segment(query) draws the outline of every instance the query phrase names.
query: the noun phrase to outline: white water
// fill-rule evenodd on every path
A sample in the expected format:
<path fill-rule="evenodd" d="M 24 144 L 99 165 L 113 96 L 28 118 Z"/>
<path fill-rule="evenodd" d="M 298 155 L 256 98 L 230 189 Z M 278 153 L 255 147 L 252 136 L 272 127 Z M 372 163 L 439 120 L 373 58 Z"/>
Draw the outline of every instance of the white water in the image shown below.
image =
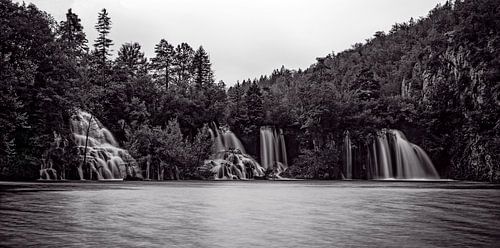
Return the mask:
<path fill-rule="evenodd" d="M 245 149 L 241 142 L 231 130 L 221 130 L 214 124 L 214 130 L 210 130 L 212 138 L 214 142 L 214 156 L 209 160 L 207 160 L 201 168 L 203 170 L 210 170 L 212 179 L 221 180 L 246 179 L 251 179 L 257 177 L 263 177 L 265 174 L 265 169 L 256 162 L 250 155 L 246 154 Z"/>
<path fill-rule="evenodd" d="M 392 177 L 393 174 L 392 169 L 392 162 L 391 157 L 389 151 L 389 146 L 387 138 L 387 135 L 380 135 L 377 139 L 373 144 L 373 149 L 376 149 L 377 144 L 380 149 L 379 153 L 373 152 L 377 155 L 376 159 L 378 159 L 381 161 L 375 160 L 378 164 L 379 166 L 375 168 L 379 169 L 380 174 L 378 174 L 380 178 L 388 178 Z M 372 150 L 375 151 L 377 150 Z"/>
<path fill-rule="evenodd" d="M 110 131 L 103 126 L 96 118 L 89 113 L 82 111 L 78 111 L 71 121 L 71 127 L 76 145 L 79 149 L 82 161 L 86 158 L 86 166 L 82 163 L 78 166 L 78 172 L 80 179 L 100 180 L 107 179 L 123 179 L 127 177 L 142 178 L 140 170 L 136 165 L 136 161 L 133 158 L 126 150 L 119 148 L 118 144 Z"/>
<path fill-rule="evenodd" d="M 373 158 L 371 167 L 374 171 L 372 173 L 374 179 L 387 179 L 391 178 L 400 179 L 439 179 L 439 176 L 432 162 L 424 150 L 418 146 L 408 141 L 403 133 L 398 130 L 383 130 L 378 133 L 374 143 L 370 152 Z"/>
<path fill-rule="evenodd" d="M 345 166 L 344 171 L 344 175 L 345 179 L 352 179 L 352 145 L 349 134 L 349 130 L 348 132 L 347 130 L 344 136 L 344 164 Z"/>
<path fill-rule="evenodd" d="M 438 179 L 440 178 L 431 160 L 424 150 L 418 146 L 408 141 L 403 133 L 399 130 L 387 129 L 379 132 L 371 145 L 369 146 L 367 160 L 367 169 L 366 173 L 368 178 L 373 179 Z M 344 138 L 344 176 L 347 180 L 352 178 L 353 167 L 362 169 L 363 164 L 353 163 L 352 144 L 349 135 L 347 131 Z"/>
<path fill-rule="evenodd" d="M 271 169 L 275 172 L 275 176 L 279 178 L 279 174 L 288 168 L 286 149 L 284 137 L 282 129 L 276 129 L 272 127 L 261 127 L 260 132 L 260 145 L 261 165 L 266 169 Z"/>

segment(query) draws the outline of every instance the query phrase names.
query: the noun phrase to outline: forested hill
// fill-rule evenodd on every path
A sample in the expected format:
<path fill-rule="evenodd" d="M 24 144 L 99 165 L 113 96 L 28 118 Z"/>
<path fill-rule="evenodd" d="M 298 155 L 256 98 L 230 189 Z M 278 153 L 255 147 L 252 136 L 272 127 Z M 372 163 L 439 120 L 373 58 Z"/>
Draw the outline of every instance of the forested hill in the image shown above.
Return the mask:
<path fill-rule="evenodd" d="M 254 81 L 246 80 L 228 90 L 230 101 L 237 102 L 238 97 L 255 83 L 263 89 L 263 98 L 266 114 L 264 120 L 267 124 L 298 129 L 302 146 L 295 164 L 299 174 L 323 174 L 330 169 L 327 165 L 339 161 L 343 131 L 349 130 L 358 147 L 365 145 L 375 131 L 384 128 L 394 128 L 404 130 L 409 137 L 429 152 L 441 175 L 461 179 L 496 181 L 500 178 L 500 0 L 466 0 L 448 2 L 430 11 L 427 17 L 394 25 L 388 33 L 378 32 L 364 42 L 356 44 L 346 51 L 317 58 L 317 62 L 304 71 L 289 70 L 283 67 L 269 75 Z M 248 125 L 238 123 L 239 112 L 232 109 L 233 117 L 228 120 L 234 130 L 242 130 Z M 311 168 L 310 164 L 324 165 L 323 168 Z"/>
<path fill-rule="evenodd" d="M 343 170 L 342 143 L 345 133 L 349 130 L 353 146 L 360 155 L 358 163 L 366 162 L 365 150 L 379 130 L 386 128 L 400 129 L 405 132 L 410 140 L 428 151 L 442 177 L 500 182 L 500 82 L 500 0 L 469 0 L 450 2 L 431 11 L 426 18 L 395 25 L 388 34 L 377 32 L 374 37 L 343 52 L 318 58 L 317 63 L 303 71 L 294 71 L 283 68 L 252 82 L 248 80 L 227 89 L 224 82 L 215 82 L 210 57 L 203 47 L 193 48 L 188 43 L 172 44 L 165 38 L 159 36 L 153 58 L 146 58 L 139 43 L 113 44 L 113 14 L 103 9 L 96 14 L 95 31 L 84 30 L 78 14 L 69 9 L 64 20 L 56 20 L 35 6 L 0 0 L 0 179 L 36 179 L 40 177 L 40 168 L 53 168 L 59 173 L 56 178 L 77 179 L 76 168 L 88 168 L 72 133 L 70 121 L 78 110 L 88 111 L 113 133 L 120 146 L 128 150 L 145 174 L 146 168 L 152 179 L 171 178 L 200 178 L 198 169 L 211 152 L 210 125 L 229 126 L 242 140 L 249 154 L 259 159 L 259 131 L 262 125 L 271 125 L 283 129 L 289 154 L 289 168 L 283 175 L 289 177 L 339 179 Z M 98 33 L 97 40 L 87 41 L 86 32 Z M 366 178 L 362 170 L 356 177 Z"/>

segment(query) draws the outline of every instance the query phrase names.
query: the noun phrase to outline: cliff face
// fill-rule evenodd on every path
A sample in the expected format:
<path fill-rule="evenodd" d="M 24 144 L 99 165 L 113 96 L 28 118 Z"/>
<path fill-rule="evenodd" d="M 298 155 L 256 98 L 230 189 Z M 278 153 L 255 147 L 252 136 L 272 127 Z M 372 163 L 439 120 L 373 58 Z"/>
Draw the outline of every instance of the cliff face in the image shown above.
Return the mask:
<path fill-rule="evenodd" d="M 423 94 L 422 103 L 430 113 L 439 113 L 437 119 L 441 122 L 449 122 L 448 129 L 436 130 L 446 137 L 440 149 L 445 151 L 448 157 L 449 167 L 446 172 L 451 178 L 460 179 L 500 182 L 500 159 L 499 120 L 500 104 L 499 89 L 500 79 L 498 75 L 498 57 L 498 37 L 493 33 L 487 37 L 481 37 L 484 41 L 471 42 L 467 40 L 462 40 L 449 35 L 447 48 L 440 57 L 438 66 L 429 66 L 422 75 L 423 81 Z"/>
<path fill-rule="evenodd" d="M 452 80 L 455 84 L 458 101 L 458 106 L 462 112 L 464 120 L 461 127 L 463 134 L 454 138 L 458 141 L 462 140 L 464 147 L 458 146 L 452 160 L 450 172 L 457 178 L 470 179 L 500 182 L 499 132 L 498 113 L 500 108 L 498 96 L 498 85 L 500 81 L 498 77 L 488 78 L 491 71 L 496 70 L 493 66 L 495 65 L 486 61 L 480 61 L 474 64 L 472 61 L 477 58 L 473 57 L 473 52 L 475 48 L 469 48 L 462 46 L 456 51 L 448 51 L 444 57 L 450 61 L 451 66 L 450 71 Z M 488 49 L 492 47 L 486 47 L 488 53 L 494 54 L 498 51 Z"/>

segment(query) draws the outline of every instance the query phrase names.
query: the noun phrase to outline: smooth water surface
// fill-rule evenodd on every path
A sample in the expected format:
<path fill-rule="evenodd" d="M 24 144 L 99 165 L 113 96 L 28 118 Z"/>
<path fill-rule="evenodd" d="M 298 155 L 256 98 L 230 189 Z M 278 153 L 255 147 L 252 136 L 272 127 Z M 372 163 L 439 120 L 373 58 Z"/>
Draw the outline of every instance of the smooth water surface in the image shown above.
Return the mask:
<path fill-rule="evenodd" d="M 141 182 L 33 183 L 16 183 L 0 182 L 0 247 L 184 247 L 443 247 L 447 246 L 496 247 L 500 244 L 500 189 L 499 185 L 456 182 L 402 182 L 346 181 L 325 182 L 309 181 L 274 182 L 268 181 L 247 181 L 227 182 Z"/>

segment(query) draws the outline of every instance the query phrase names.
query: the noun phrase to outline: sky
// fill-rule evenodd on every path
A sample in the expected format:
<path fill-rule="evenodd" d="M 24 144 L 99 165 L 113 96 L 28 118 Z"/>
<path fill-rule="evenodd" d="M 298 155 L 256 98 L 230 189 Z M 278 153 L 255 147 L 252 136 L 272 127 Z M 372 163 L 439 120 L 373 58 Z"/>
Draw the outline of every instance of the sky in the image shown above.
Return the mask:
<path fill-rule="evenodd" d="M 257 78 L 270 73 L 283 65 L 290 69 L 307 68 L 315 62 L 315 58 L 349 49 L 353 44 L 364 41 L 378 31 L 389 31 L 393 24 L 407 21 L 411 18 L 425 17 L 429 11 L 444 0 L 25 0 L 26 3 L 33 3 L 50 14 L 58 21 L 64 20 L 66 11 L 70 8 L 81 18 L 90 47 L 97 35 L 94 26 L 97 21 L 98 12 L 103 8 L 107 9 L 112 22 L 110 37 L 114 43 L 113 49 L 115 56 L 120 46 L 127 42 L 138 42 L 148 58 L 154 57 L 154 46 L 163 38 L 175 45 L 186 42 L 195 49 L 202 45 L 209 54 L 217 81 L 222 80 L 228 85 L 233 85 L 238 80 Z"/>

